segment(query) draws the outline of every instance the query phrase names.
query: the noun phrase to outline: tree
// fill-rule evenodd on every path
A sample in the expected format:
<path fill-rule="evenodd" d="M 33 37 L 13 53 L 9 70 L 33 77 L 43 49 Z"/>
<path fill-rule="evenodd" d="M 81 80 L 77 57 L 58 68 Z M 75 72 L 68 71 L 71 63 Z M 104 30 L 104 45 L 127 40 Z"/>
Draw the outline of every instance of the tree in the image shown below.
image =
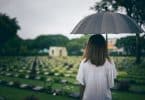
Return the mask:
<path fill-rule="evenodd" d="M 100 2 L 96 2 L 95 6 L 90 9 L 93 9 L 98 12 L 105 11 L 111 11 L 115 12 L 115 11 L 119 10 L 120 7 L 125 8 L 127 15 L 134 19 L 139 25 L 140 26 L 144 26 L 145 20 L 145 9 L 144 4 L 145 6 L 145 1 L 143 0 L 103 0 Z M 141 52 L 140 39 L 140 35 L 136 33 L 137 48 L 136 52 L 137 50 L 136 54 L 137 56 L 136 63 L 139 63 L 140 61 Z"/>
<path fill-rule="evenodd" d="M 35 48 L 40 49 L 49 48 L 51 46 L 66 46 L 66 45 L 69 40 L 68 38 L 62 35 L 48 35 L 44 36 L 46 35 L 42 35 L 38 37 L 34 40 L 33 41 L 32 45 L 34 49 Z"/>
<path fill-rule="evenodd" d="M 86 42 L 87 43 L 88 40 L 90 35 L 85 35 L 79 38 L 71 39 L 67 44 L 67 49 L 69 54 L 72 55 L 81 55 L 82 53 L 81 49 L 82 50 L 84 47 Z"/>
<path fill-rule="evenodd" d="M 0 46 L 1 48 L 3 44 L 4 46 L 4 42 L 5 43 L 10 39 L 16 36 L 17 31 L 21 28 L 20 27 L 17 23 L 17 22 L 16 18 L 11 18 L 5 14 L 0 13 Z"/>
<path fill-rule="evenodd" d="M 68 53 L 71 55 L 81 55 L 81 51 L 82 45 L 76 41 L 72 40 L 68 42 L 67 47 Z"/>
<path fill-rule="evenodd" d="M 19 52 L 22 52 L 20 49 L 22 45 L 23 47 L 22 42 L 23 44 L 23 40 L 17 36 L 16 36 L 12 38 L 11 37 L 8 41 L 7 39 L 7 43 L 6 41 L 2 48 L 0 48 L 0 53 L 3 55 L 17 55 L 21 53 Z"/>
<path fill-rule="evenodd" d="M 136 42 L 136 37 L 134 36 L 127 36 L 129 37 L 125 37 L 118 39 L 117 40 L 117 41 L 115 45 L 119 48 L 124 48 L 125 51 L 127 55 L 135 55 L 136 51 L 135 53 L 136 49 L 136 44 L 135 46 Z"/>
<path fill-rule="evenodd" d="M 95 6 L 90 9 L 93 9 L 98 12 L 105 11 L 114 11 L 112 12 L 119 10 L 121 6 L 122 7 L 125 8 L 127 15 L 129 16 L 138 22 L 138 24 L 143 24 L 145 21 L 145 16 L 144 18 L 145 14 L 145 9 L 144 4 L 145 6 L 145 1 L 143 0 L 103 0 L 99 2 L 96 2 Z"/>
<path fill-rule="evenodd" d="M 120 48 L 124 48 L 125 51 L 127 55 L 135 55 L 136 52 L 135 52 L 137 48 L 136 47 L 136 37 L 134 36 L 126 36 L 128 37 L 123 37 L 119 39 L 117 39 L 117 41 L 115 45 L 116 45 L 116 47 Z M 145 44 L 144 46 L 145 42 L 145 39 L 141 37 L 140 40 L 141 40 L 141 44 L 140 44 L 142 48 L 142 55 L 145 55 Z"/>

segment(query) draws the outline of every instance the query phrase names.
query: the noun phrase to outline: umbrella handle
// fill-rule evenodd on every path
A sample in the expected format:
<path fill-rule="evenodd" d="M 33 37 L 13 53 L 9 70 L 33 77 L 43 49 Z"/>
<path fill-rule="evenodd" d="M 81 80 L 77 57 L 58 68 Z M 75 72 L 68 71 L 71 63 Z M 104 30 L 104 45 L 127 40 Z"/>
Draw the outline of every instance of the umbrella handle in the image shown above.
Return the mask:
<path fill-rule="evenodd" d="M 108 36 L 107 32 L 105 33 L 106 37 L 106 42 L 107 54 L 108 56 Z"/>
<path fill-rule="evenodd" d="M 106 35 L 106 43 L 108 49 L 108 37 L 107 33 L 105 33 Z"/>

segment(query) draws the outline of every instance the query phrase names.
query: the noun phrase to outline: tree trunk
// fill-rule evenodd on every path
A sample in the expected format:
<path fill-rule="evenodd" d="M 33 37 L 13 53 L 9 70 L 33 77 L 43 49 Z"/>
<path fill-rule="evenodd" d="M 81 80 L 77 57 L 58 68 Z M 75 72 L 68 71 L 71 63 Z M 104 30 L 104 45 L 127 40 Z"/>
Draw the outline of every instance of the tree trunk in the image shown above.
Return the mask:
<path fill-rule="evenodd" d="M 139 33 L 136 33 L 136 62 L 138 65 L 141 61 L 141 52 L 140 41 L 140 37 Z"/>

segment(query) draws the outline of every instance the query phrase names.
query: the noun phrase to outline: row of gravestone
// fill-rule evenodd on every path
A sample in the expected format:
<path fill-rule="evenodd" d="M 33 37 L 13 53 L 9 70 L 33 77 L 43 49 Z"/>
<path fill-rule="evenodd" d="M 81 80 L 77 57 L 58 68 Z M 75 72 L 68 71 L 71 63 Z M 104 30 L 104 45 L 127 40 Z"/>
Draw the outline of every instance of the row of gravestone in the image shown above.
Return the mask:
<path fill-rule="evenodd" d="M 52 75 L 66 77 L 64 76 L 69 77 L 70 77 L 72 76 L 67 74 L 66 76 L 64 73 L 54 72 L 53 73 L 50 69 L 49 72 L 44 71 L 46 72 L 40 72 L 38 69 L 40 68 L 37 68 L 37 72 L 36 69 L 36 61 L 34 61 L 34 63 L 32 65 L 32 69 L 27 70 L 26 71 L 24 67 L 23 67 L 20 69 L 17 68 L 16 70 L 20 73 L 22 74 L 18 74 L 22 77 L 26 77 L 25 76 L 28 72 L 30 75 L 28 76 L 27 74 L 26 78 L 30 77 L 31 78 L 33 79 L 37 74 L 40 75 L 38 74 L 48 75 Z M 11 71 L 16 69 L 14 68 L 11 70 L 10 70 L 10 72 L 12 72 L 14 71 Z M 27 72 L 27 73 L 24 73 L 24 71 Z M 2 72 L 3 70 L 2 68 L 2 70 L 0 69 Z M 9 70 L 6 71 L 9 72 L 9 71 Z M 11 68 L 6 68 L 9 69 Z M 14 73 L 15 72 L 16 72 L 15 70 Z"/>
<path fill-rule="evenodd" d="M 55 96 L 55 95 L 68 96 L 74 98 L 79 98 L 79 93 L 69 93 L 68 91 L 64 91 L 60 89 L 54 89 L 50 86 L 47 87 L 49 88 L 45 88 L 41 86 L 37 86 L 25 84 L 21 83 L 17 81 L 10 81 L 0 80 L 0 85 L 5 86 L 18 88 L 23 89 L 34 91 L 39 92 L 51 94 Z"/>
<path fill-rule="evenodd" d="M 129 89 L 132 83 L 132 81 L 128 79 L 125 79 L 119 80 L 117 78 L 116 83 L 116 87 L 114 89 L 120 90 L 123 91 L 131 91 Z M 80 84 L 76 82 L 72 83 L 64 79 L 61 79 L 57 77 L 53 78 L 55 79 L 47 78 L 41 78 L 35 80 L 39 80 L 44 81 L 44 79 L 46 80 L 45 81 L 53 84 L 54 83 L 58 83 L 62 84 L 73 85 L 77 86 Z M 139 90 L 133 90 L 134 92 L 143 93 L 145 92 L 145 91 L 141 89 Z M 8 75 L 11 77 L 13 76 L 11 76 L 10 75 L 12 74 L 8 74 L 7 72 L 6 76 L 8 76 Z M 2 75 L 1 72 L 0 74 Z"/>
<path fill-rule="evenodd" d="M 40 77 L 41 76 L 37 76 L 33 79 L 31 80 L 39 80 L 45 82 L 52 82 L 56 83 L 65 84 L 77 86 L 80 84 L 77 82 L 70 82 L 67 80 L 57 77 L 52 77 L 54 78 L 44 76 Z M 27 75 L 24 76 L 17 74 L 6 73 L 0 72 L 1 77 L 2 76 L 10 77 L 14 78 L 12 77 L 18 78 L 20 78 L 25 79 L 23 78 L 28 79 L 32 79 Z"/>

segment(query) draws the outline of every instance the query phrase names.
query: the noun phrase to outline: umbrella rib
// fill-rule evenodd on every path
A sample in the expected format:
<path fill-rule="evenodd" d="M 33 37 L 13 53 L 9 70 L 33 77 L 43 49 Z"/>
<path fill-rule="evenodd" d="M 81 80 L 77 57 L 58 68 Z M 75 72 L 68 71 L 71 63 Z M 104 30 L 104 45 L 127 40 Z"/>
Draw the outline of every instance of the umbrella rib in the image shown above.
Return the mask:
<path fill-rule="evenodd" d="M 128 23 L 128 24 L 126 24 L 128 28 L 129 29 L 133 28 L 130 26 L 132 25 L 128 25 L 130 24 L 128 21 L 127 16 L 126 18 L 123 14 L 122 16 L 124 16 L 122 18 L 127 21 L 125 22 Z M 131 32 L 129 33 L 133 33 L 133 31 L 132 30 L 128 30 Z"/>
<path fill-rule="evenodd" d="M 111 13 L 112 18 L 111 16 L 112 20 L 113 25 L 112 23 L 113 26 L 114 24 L 114 33 L 117 33 L 116 25 L 115 20 L 116 16 L 114 14 L 114 17 Z"/>
<path fill-rule="evenodd" d="M 103 21 L 105 12 L 104 14 L 103 12 L 102 17 L 102 22 L 100 26 L 101 26 L 100 30 L 101 28 L 100 32 L 103 33 L 102 29 L 103 27 Z"/>

